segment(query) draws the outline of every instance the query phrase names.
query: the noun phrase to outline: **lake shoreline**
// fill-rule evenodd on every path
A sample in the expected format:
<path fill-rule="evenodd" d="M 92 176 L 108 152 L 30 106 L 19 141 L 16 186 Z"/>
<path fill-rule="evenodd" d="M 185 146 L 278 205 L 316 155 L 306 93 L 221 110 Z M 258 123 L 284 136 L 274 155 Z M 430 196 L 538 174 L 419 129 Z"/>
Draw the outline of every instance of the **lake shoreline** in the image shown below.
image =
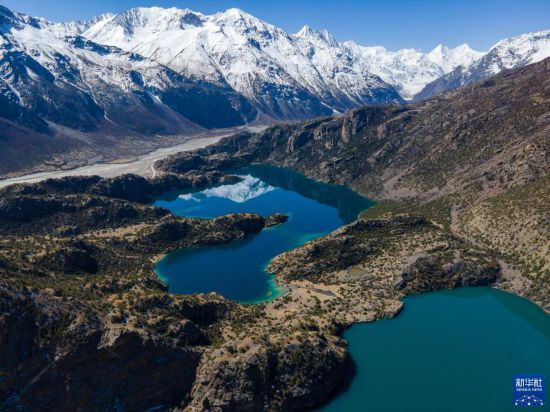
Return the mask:
<path fill-rule="evenodd" d="M 343 324 L 337 335 L 340 339 L 345 339 L 345 333 L 355 326 L 364 323 L 371 323 L 385 319 L 392 319 L 399 316 L 405 308 L 405 304 L 406 299 L 415 296 L 421 296 L 427 293 L 435 293 L 447 290 L 452 290 L 456 288 L 443 288 L 436 291 L 414 292 L 406 294 L 401 297 L 401 305 L 394 306 L 392 310 L 386 310 L 382 316 L 366 320 L 361 320 L 357 322 L 350 322 Z M 324 400 L 314 408 L 318 408 L 328 404 L 346 391 L 353 381 L 357 366 L 353 359 L 353 355 L 348 352 L 348 359 L 342 364 L 344 371 L 341 382 L 331 394 L 328 399 Z M 302 288 L 287 281 L 276 275 L 273 279 L 276 285 L 287 288 L 286 293 L 271 299 L 265 299 L 254 302 L 239 302 L 242 304 L 267 304 L 271 303 L 276 305 L 278 301 L 284 300 L 284 297 L 292 294 L 293 289 L 298 290 Z M 491 287 L 497 290 L 506 290 L 494 284 Z M 364 273 L 364 270 L 357 270 L 358 274 Z M 515 295 L 521 296 L 516 293 L 511 293 Z"/>
<path fill-rule="evenodd" d="M 182 217 L 214 218 L 231 213 L 253 212 L 265 216 L 280 212 L 289 217 L 286 222 L 268 228 L 249 240 L 228 247 L 224 246 L 188 251 L 175 251 L 157 262 L 155 268 L 157 274 L 170 285 L 170 292 L 186 294 L 216 292 L 229 299 L 244 304 L 266 303 L 285 295 L 291 286 L 281 282 L 268 269 L 271 259 L 280 253 L 299 247 L 311 240 L 329 233 L 354 219 L 374 203 L 350 190 L 339 186 L 316 182 L 298 173 L 288 170 L 261 165 L 230 171 L 240 177 L 241 181 L 231 184 L 206 188 L 198 192 L 169 193 L 158 197 L 153 205 L 163 207 Z M 205 280 L 215 275 L 204 274 L 204 268 L 214 262 L 224 262 L 220 265 L 209 266 L 209 270 L 218 273 L 222 283 L 231 278 L 231 283 L 243 283 L 245 289 L 256 283 L 256 292 L 243 293 L 228 285 L 224 286 L 229 294 L 224 293 L 224 289 L 217 289 L 215 280 Z M 172 273 L 185 273 L 187 286 Z M 335 198 L 341 199 L 335 204 Z M 200 258 L 200 263 L 193 263 Z"/>
<path fill-rule="evenodd" d="M 166 292 L 166 286 L 153 271 L 155 257 L 178 248 L 197 246 L 188 237 L 188 225 L 201 229 L 190 233 L 204 246 L 244 237 L 239 228 L 255 228 L 264 220 L 259 216 L 234 215 L 229 219 L 191 219 L 179 218 L 165 210 L 122 199 L 132 198 L 132 175 L 115 179 L 103 179 L 86 189 L 75 188 L 68 179 L 45 192 L 40 184 L 29 186 L 24 196 L 14 189 L 5 191 L 7 205 L 30 200 L 40 201 L 60 199 L 63 203 L 93 199 L 109 206 L 103 209 L 116 214 L 130 206 L 138 215 L 130 214 L 116 230 L 105 226 L 105 218 L 86 201 L 86 209 L 76 209 L 77 216 L 61 214 L 63 225 L 54 220 L 33 220 L 32 225 L 20 227 L 13 233 L 8 230 L 11 221 L 3 222 L 5 234 L 14 238 L 7 246 L 33 248 L 25 251 L 24 256 L 36 253 L 36 244 L 17 242 L 23 228 L 53 257 L 73 252 L 75 245 L 62 238 L 41 235 L 71 225 L 82 243 L 76 245 L 101 254 L 100 274 L 70 277 L 42 265 L 49 264 L 51 258 L 33 260 L 37 270 L 53 273 L 44 282 L 55 282 L 45 289 L 40 298 L 48 300 L 48 289 L 56 292 L 51 297 L 53 306 L 59 294 L 68 296 L 67 304 L 87 305 L 86 296 L 94 302 L 89 310 L 100 320 L 97 326 L 82 317 L 82 329 L 101 327 L 111 340 L 100 350 L 116 350 L 117 336 L 152 337 L 167 348 L 174 344 L 174 335 L 192 352 L 202 354 L 191 385 L 205 391 L 193 397 L 189 404 L 199 407 L 205 396 L 221 404 L 230 398 L 244 405 L 254 395 L 245 389 L 266 382 L 255 394 L 269 394 L 274 386 L 281 395 L 254 399 L 259 410 L 267 404 L 277 408 L 304 408 L 311 407 L 337 390 L 350 372 L 349 355 L 342 337 L 343 329 L 353 324 L 395 316 L 403 306 L 402 295 L 422 291 L 425 284 L 435 289 L 467 282 L 487 283 L 496 264 L 489 255 L 480 255 L 439 227 L 420 217 L 401 216 L 378 219 L 358 219 L 296 249 L 288 250 L 271 261 L 269 272 L 277 274 L 278 282 L 292 286 L 287 294 L 275 300 L 256 305 L 237 304 L 214 294 L 185 296 Z M 145 184 L 152 194 L 168 182 L 189 185 L 190 190 L 202 181 L 195 174 L 176 177 L 167 174 Z M 329 194 L 311 191 L 333 205 L 341 198 L 329 195 L 337 188 L 331 186 Z M 424 272 L 418 272 L 419 263 L 432 264 L 431 277 L 422 282 Z M 457 255 L 461 259 L 454 272 L 441 277 L 446 263 L 454 263 Z M 269 373 L 269 358 L 286 367 L 275 374 Z M 209 178 L 214 182 L 236 182 L 216 173 Z M 257 370 L 262 379 L 253 379 L 245 371 L 251 368 Z M 228 228 L 233 230 L 231 238 L 220 237 Z M 21 253 L 9 253 L 1 259 L 17 258 Z M 238 374 L 231 379 L 223 377 L 226 372 Z M 238 382 L 238 389 L 228 382 Z M 20 263 L 7 260 L 11 266 Z M 18 276 L 28 279 L 26 272 Z M 431 255 L 438 260 L 426 260 Z M 323 230 L 307 230 L 319 233 Z"/>

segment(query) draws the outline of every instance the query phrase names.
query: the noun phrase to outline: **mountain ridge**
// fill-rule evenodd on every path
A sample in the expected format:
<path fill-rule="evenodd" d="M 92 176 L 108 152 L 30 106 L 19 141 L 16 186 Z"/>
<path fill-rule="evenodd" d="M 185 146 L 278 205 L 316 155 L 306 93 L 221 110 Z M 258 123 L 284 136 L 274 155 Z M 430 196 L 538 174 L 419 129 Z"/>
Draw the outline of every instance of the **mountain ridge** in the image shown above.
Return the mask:
<path fill-rule="evenodd" d="M 184 9 L 135 8 L 92 26 L 81 35 L 101 43 L 105 43 L 152 58 L 180 73 L 207 81 L 226 82 L 234 89 L 276 116 L 280 116 L 271 100 L 290 100 L 278 98 L 286 95 L 291 99 L 298 97 L 303 100 L 308 94 L 316 97 L 323 105 L 338 111 L 344 111 L 356 105 L 377 103 L 400 102 L 401 98 L 381 80 L 354 66 L 353 56 L 342 55 L 344 62 L 338 65 L 335 59 L 314 61 L 315 54 L 304 50 L 312 44 L 297 44 L 298 38 L 239 9 L 233 9 L 207 16 Z M 341 53 L 336 42 L 329 40 L 316 45 L 325 47 L 323 58 L 329 53 Z M 323 71 L 325 64 L 331 64 Z M 375 93 L 380 89 L 382 93 Z"/>
<path fill-rule="evenodd" d="M 226 20 L 228 16 L 240 16 L 249 22 L 259 25 L 266 25 L 268 33 L 275 32 L 279 34 L 284 33 L 290 40 L 295 39 L 307 40 L 311 43 L 320 39 L 324 46 L 335 47 L 340 55 L 349 61 L 361 61 L 360 68 L 364 73 L 368 73 L 379 77 L 399 90 L 403 91 L 402 96 L 406 99 L 412 99 L 413 93 L 419 91 L 419 85 L 411 90 L 408 85 L 401 82 L 391 82 L 392 76 L 385 76 L 386 72 L 383 67 L 365 61 L 365 53 L 368 57 L 369 49 L 380 49 L 380 45 L 371 48 L 360 46 L 353 42 L 337 42 L 328 30 L 314 29 L 307 25 L 294 34 L 285 33 L 280 29 L 253 16 L 239 9 L 230 9 L 210 15 L 206 15 L 194 12 L 188 9 L 163 9 L 158 8 L 136 8 L 109 18 L 108 22 L 100 22 L 92 26 L 82 34 L 98 41 L 117 45 L 123 48 L 127 48 L 119 42 L 126 40 L 115 37 L 122 36 L 120 27 L 112 32 L 101 33 L 105 28 L 104 26 L 116 19 L 127 21 L 127 15 L 137 15 L 150 16 L 156 13 L 163 13 L 168 10 L 172 13 L 176 12 L 184 16 L 192 15 L 196 17 L 194 28 L 206 22 L 213 22 L 216 27 L 223 27 L 220 21 Z M 440 47 L 448 54 L 446 63 L 438 62 L 433 57 L 438 50 L 438 46 L 429 53 L 423 53 L 414 49 L 404 49 L 393 52 L 387 52 L 387 60 L 396 55 L 401 64 L 406 63 L 409 77 L 419 76 L 424 77 L 428 76 L 428 80 L 433 80 L 461 64 L 469 63 L 479 56 L 480 52 L 475 51 L 468 47 L 464 51 L 464 44 L 453 49 Z M 416 74 L 412 73 L 414 62 L 405 62 L 404 54 L 416 53 L 416 60 L 426 60 L 431 66 L 423 70 L 428 73 Z M 466 56 L 449 65 L 449 61 L 454 59 L 451 52 L 458 49 L 463 51 Z M 306 45 L 303 50 L 305 55 L 309 54 Z M 147 18 L 138 18 L 140 22 L 144 22 Z M 128 50 L 139 51 L 129 46 Z M 159 25 L 166 25 L 166 22 L 160 22 Z M 402 82 L 411 81 L 406 79 Z"/>

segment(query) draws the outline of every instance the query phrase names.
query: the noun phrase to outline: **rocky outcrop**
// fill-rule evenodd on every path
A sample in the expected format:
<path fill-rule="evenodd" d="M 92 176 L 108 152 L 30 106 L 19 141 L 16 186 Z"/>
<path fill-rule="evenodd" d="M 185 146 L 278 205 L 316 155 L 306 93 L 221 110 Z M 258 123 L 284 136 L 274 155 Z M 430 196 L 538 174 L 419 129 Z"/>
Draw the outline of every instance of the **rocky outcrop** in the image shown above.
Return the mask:
<path fill-rule="evenodd" d="M 281 224 L 282 224 L 288 221 L 288 215 L 286 215 L 279 213 L 275 213 L 265 218 L 265 226 L 268 227 L 275 226 Z"/>
<path fill-rule="evenodd" d="M 335 273 L 356 266 L 364 266 L 391 250 L 397 240 L 404 237 L 431 234 L 438 234 L 445 243 L 427 253 L 407 257 L 414 261 L 406 265 L 393 284 L 405 293 L 417 293 L 463 286 L 491 285 L 499 279 L 500 268 L 496 260 L 487 253 L 472 251 L 457 238 L 447 234 L 424 218 L 415 216 L 397 216 L 392 218 L 372 220 L 360 219 L 339 229 L 327 236 L 310 242 L 303 246 L 280 255 L 271 261 L 268 270 L 278 275 L 284 281 L 308 280 L 315 283 L 342 281 L 343 278 L 328 280 L 326 274 Z M 423 247 L 434 243 L 433 239 Z"/>
<path fill-rule="evenodd" d="M 254 214 L 241 213 L 225 215 L 212 219 L 186 219 L 167 216 L 146 230 L 142 230 L 132 242 L 126 246 L 130 249 L 162 252 L 168 248 L 183 248 L 201 245 L 208 245 L 224 243 L 258 233 L 266 227 L 285 222 L 287 218 L 285 215 L 276 214 L 265 218 Z"/>
<path fill-rule="evenodd" d="M 485 286 L 494 284 L 499 278 L 501 269 L 496 261 L 485 262 L 469 258 L 458 258 L 451 261 L 446 261 L 440 256 L 429 255 L 419 257 L 411 264 L 406 267 L 402 274 L 397 287 L 402 289 L 407 293 L 418 293 L 431 291 L 435 290 L 455 288 L 465 286 Z"/>
<path fill-rule="evenodd" d="M 348 371 L 350 361 L 345 346 L 341 340 L 333 337 L 328 338 L 311 334 L 302 342 L 276 342 L 277 337 L 271 342 L 252 346 L 243 353 L 237 353 L 232 343 L 221 348 L 213 353 L 207 362 L 203 362 L 197 373 L 197 380 L 192 393 L 193 402 L 189 410 L 236 411 L 279 410 L 284 411 L 304 410 L 313 406 L 337 388 Z"/>
<path fill-rule="evenodd" d="M 168 406 L 177 404 L 189 395 L 201 355 L 199 351 L 190 348 L 188 344 L 204 338 L 203 332 L 189 320 L 182 318 L 176 331 L 177 339 L 147 337 L 140 331 L 122 331 L 108 341 L 104 338 L 111 333 L 102 314 L 92 307 L 44 292 L 32 292 L 0 286 L 0 298 L 2 313 L 0 320 L 0 368 L 2 379 L 0 387 L 0 410 L 106 410 L 114 407 L 129 410 L 143 410 L 156 405 Z"/>

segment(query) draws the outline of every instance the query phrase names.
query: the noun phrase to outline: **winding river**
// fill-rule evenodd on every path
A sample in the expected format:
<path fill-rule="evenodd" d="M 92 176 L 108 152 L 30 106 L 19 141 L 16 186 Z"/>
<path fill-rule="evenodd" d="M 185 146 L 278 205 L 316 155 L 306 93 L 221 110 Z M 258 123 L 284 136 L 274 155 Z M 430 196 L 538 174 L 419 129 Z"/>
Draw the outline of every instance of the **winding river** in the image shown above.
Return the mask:
<path fill-rule="evenodd" d="M 512 381 L 514 374 L 541 374 L 550 377 L 550 316 L 530 302 L 517 296 L 489 288 L 465 288 L 456 290 L 435 292 L 406 298 L 404 311 L 395 319 L 355 325 L 344 334 L 357 367 L 357 372 L 347 390 L 323 407 L 322 411 L 411 411 L 415 412 L 448 411 L 474 411 L 495 412 L 518 410 L 513 406 Z M 216 187 L 193 193 L 168 193 L 154 203 L 182 216 L 213 217 L 233 212 L 254 212 L 263 215 L 279 212 L 290 215 L 287 223 L 263 231 L 259 234 L 230 244 L 173 252 L 157 263 L 157 274 L 169 285 L 171 292 L 184 294 L 215 291 L 228 298 L 244 303 L 255 303 L 275 298 L 282 293 L 265 268 L 270 259 L 309 240 L 326 234 L 355 219 L 361 211 L 371 206 L 372 202 L 341 186 L 318 183 L 292 171 L 265 166 L 254 166 L 237 172 L 245 180 L 236 184 Z"/>

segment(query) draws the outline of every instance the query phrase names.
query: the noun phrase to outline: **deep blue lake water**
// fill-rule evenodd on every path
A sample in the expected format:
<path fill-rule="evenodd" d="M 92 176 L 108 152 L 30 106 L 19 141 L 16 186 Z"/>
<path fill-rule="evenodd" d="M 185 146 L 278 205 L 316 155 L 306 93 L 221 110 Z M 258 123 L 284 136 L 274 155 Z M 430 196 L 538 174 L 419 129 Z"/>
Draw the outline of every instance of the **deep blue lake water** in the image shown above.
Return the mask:
<path fill-rule="evenodd" d="M 228 298 L 246 303 L 252 303 L 272 299 L 281 292 L 273 281 L 273 276 L 264 270 L 269 261 L 278 254 L 301 245 L 307 241 L 326 234 L 355 219 L 359 213 L 372 205 L 371 201 L 342 186 L 319 183 L 293 171 L 267 166 L 254 166 L 235 172 L 245 179 L 237 184 L 220 186 L 193 193 L 170 193 L 156 200 L 155 205 L 167 208 L 177 215 L 191 217 L 214 217 L 229 213 L 252 212 L 265 216 L 278 212 L 289 215 L 289 220 L 284 224 L 269 228 L 256 235 L 229 244 L 177 251 L 168 255 L 156 265 L 157 274 L 169 285 L 171 292 L 185 294 L 215 291 Z"/>
<path fill-rule="evenodd" d="M 548 404 L 540 408 L 522 408 L 513 406 L 513 374 L 542 374 L 550 378 L 550 316 L 530 301 L 502 291 L 484 288 L 467 288 L 423 294 L 406 298 L 404 311 L 394 319 L 352 326 L 344 335 L 349 344 L 350 352 L 357 364 L 357 371 L 348 390 L 322 409 L 323 412 L 358 411 L 393 412 L 400 411 L 423 412 L 463 412 L 467 411 L 496 412 L 527 410 L 549 411 Z"/>

